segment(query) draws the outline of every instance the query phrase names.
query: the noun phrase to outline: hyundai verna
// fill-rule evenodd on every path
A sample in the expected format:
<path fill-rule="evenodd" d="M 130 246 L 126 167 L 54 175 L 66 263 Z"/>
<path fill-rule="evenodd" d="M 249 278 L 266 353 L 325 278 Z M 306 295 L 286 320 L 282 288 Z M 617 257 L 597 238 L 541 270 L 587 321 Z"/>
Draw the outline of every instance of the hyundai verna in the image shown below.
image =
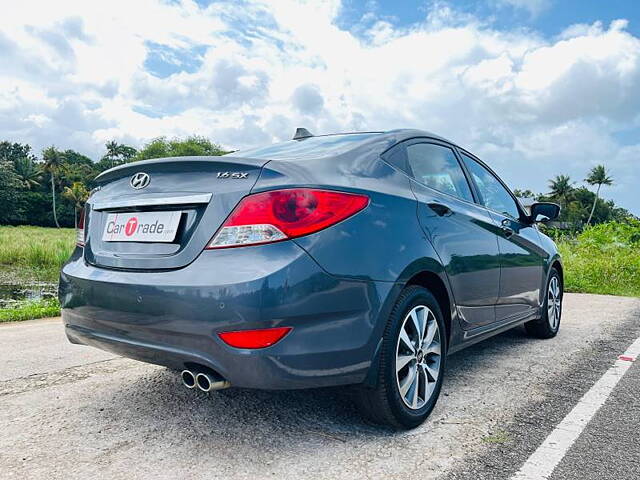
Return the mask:
<path fill-rule="evenodd" d="M 372 420 L 398 428 L 415 428 L 430 414 L 441 390 L 448 354 L 522 323 L 529 334 L 542 339 L 555 336 L 560 325 L 563 291 L 563 267 L 555 244 L 538 229 L 536 222 L 557 218 L 560 208 L 556 204 L 536 203 L 526 212 L 501 179 L 473 154 L 436 135 L 414 129 L 315 136 L 300 128 L 291 141 L 216 157 L 167 158 L 124 164 L 97 176 L 98 187 L 87 203 L 72 256 L 61 272 L 59 293 L 68 340 L 180 371 L 185 386 L 208 391 L 232 386 L 261 389 L 291 389 L 355 384 L 359 406 Z"/>

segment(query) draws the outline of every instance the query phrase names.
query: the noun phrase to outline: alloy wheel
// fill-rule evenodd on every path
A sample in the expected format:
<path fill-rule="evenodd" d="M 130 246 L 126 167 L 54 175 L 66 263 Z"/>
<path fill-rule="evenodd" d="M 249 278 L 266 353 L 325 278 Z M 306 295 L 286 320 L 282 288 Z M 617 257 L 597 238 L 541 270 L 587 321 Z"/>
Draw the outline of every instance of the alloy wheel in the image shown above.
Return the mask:
<path fill-rule="evenodd" d="M 441 357 L 442 353 L 441 344 L 441 335 L 436 318 L 431 310 L 427 306 L 417 305 L 406 316 L 401 327 L 396 348 L 396 363 L 395 361 L 397 386 L 404 404 L 411 409 L 416 410 L 422 408 L 429 400 L 435 389 L 440 373 Z"/>
<path fill-rule="evenodd" d="M 547 315 L 549 324 L 552 330 L 556 330 L 559 326 L 561 311 L 561 293 L 559 281 L 557 277 L 554 275 L 549 283 L 547 298 Z"/>

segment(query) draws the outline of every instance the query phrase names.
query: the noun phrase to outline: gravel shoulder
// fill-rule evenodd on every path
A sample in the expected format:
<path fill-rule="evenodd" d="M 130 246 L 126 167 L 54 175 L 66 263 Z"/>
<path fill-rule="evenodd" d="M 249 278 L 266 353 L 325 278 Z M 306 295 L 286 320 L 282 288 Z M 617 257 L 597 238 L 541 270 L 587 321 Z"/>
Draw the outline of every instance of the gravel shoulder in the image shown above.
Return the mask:
<path fill-rule="evenodd" d="M 57 319 L 0 325 L 0 462 L 3 478 L 85 478 L 98 475 L 108 478 L 392 478 L 419 473 L 419 478 L 467 478 L 471 471 L 475 478 L 508 478 L 544 438 L 621 351 L 615 349 L 640 335 L 640 299 L 567 293 L 562 327 L 557 338 L 545 341 L 529 339 L 519 328 L 450 356 L 442 397 L 428 422 L 413 431 L 398 433 L 364 423 L 356 412 L 345 389 L 269 392 L 234 389 L 208 394 L 185 390 L 173 372 L 68 343 Z"/>

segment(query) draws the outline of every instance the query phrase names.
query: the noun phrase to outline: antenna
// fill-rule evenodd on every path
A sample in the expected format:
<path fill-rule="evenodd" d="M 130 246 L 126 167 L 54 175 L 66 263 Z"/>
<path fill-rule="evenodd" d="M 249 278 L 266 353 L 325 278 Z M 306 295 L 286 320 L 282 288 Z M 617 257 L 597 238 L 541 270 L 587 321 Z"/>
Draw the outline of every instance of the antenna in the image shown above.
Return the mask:
<path fill-rule="evenodd" d="M 299 127 L 298 127 L 293 137 L 293 140 L 299 140 L 315 136 L 305 128 Z"/>

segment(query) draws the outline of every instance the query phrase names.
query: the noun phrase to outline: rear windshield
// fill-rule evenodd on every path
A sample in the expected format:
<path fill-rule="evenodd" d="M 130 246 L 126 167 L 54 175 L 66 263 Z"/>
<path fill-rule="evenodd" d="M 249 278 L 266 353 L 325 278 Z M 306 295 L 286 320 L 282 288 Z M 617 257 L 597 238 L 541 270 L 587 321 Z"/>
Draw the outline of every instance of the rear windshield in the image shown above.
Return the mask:
<path fill-rule="evenodd" d="M 338 155 L 343 153 L 357 146 L 367 140 L 379 134 L 380 133 L 359 133 L 357 134 L 346 134 L 319 136 L 297 140 L 293 140 L 258 148 L 237 151 L 227 155 L 248 158 L 279 160 L 312 159 Z"/>

